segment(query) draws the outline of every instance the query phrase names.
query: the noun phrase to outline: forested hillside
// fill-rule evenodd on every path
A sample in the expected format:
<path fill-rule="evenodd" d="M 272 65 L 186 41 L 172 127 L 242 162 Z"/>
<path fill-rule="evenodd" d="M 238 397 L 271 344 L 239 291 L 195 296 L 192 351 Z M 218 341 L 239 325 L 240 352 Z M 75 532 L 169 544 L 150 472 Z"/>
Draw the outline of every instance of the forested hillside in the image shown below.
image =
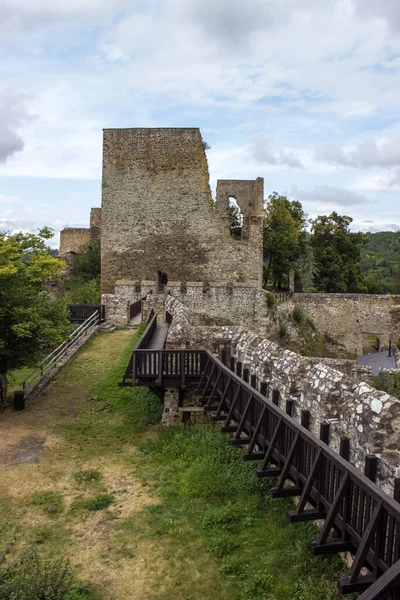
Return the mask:
<path fill-rule="evenodd" d="M 398 232 L 380 232 L 368 234 L 368 240 L 366 244 L 361 247 L 361 271 L 368 289 L 368 293 L 400 293 L 400 231 Z"/>

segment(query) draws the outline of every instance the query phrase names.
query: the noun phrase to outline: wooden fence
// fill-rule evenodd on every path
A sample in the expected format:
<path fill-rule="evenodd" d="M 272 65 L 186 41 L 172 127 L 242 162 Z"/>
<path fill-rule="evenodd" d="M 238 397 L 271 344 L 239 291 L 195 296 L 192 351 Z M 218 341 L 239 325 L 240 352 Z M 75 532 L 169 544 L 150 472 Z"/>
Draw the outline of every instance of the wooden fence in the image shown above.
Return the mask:
<path fill-rule="evenodd" d="M 105 306 L 98 304 L 68 304 L 67 306 L 69 313 L 70 323 L 83 323 L 91 316 L 96 313 L 98 314 L 99 323 L 105 321 Z"/>
<path fill-rule="evenodd" d="M 95 312 L 81 325 L 58 347 L 45 358 L 34 371 L 29 374 L 21 383 L 22 389 L 14 392 L 14 410 L 23 410 L 25 406 L 25 400 L 33 397 L 51 378 L 60 365 L 64 363 L 74 350 L 76 348 L 96 330 L 99 323 L 99 317 L 98 312 Z"/>
<path fill-rule="evenodd" d="M 269 400 L 267 382 L 261 382 L 258 391 L 256 377 L 232 359 L 230 368 L 208 350 L 149 350 L 150 332 L 155 320 L 153 315 L 143 336 L 133 352 L 124 385 L 143 385 L 158 389 L 164 386 L 177 386 L 183 389 L 194 385 L 201 398 L 205 411 L 213 412 L 213 421 L 222 423 L 221 430 L 231 435 L 230 443 L 244 447 L 244 461 L 259 461 L 260 465 L 256 472 L 258 477 L 276 477 L 276 483 L 271 493 L 275 497 L 292 497 L 296 503 L 287 516 L 293 522 L 317 520 L 323 523 L 318 538 L 311 546 L 311 550 L 316 556 L 350 551 L 354 558 L 347 575 L 338 582 L 342 594 L 362 592 L 359 600 L 400 600 L 400 478 L 395 481 L 395 498 L 391 498 L 374 483 L 377 466 L 377 457 L 367 456 L 364 475 L 349 463 L 349 438 L 342 437 L 338 454 L 329 447 L 329 423 L 321 424 L 320 439 L 309 431 L 310 411 L 302 411 L 301 424 L 292 418 L 294 403 L 289 399 L 284 407 L 279 407 L 279 393 L 273 390 Z"/>

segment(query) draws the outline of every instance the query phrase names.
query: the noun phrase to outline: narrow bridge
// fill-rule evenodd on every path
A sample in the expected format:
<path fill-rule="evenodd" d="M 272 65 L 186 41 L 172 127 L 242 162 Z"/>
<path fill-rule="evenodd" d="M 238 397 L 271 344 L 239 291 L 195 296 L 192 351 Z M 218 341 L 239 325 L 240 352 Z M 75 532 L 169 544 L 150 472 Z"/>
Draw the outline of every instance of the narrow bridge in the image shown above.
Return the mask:
<path fill-rule="evenodd" d="M 395 500 L 385 493 L 374 483 L 377 464 L 376 456 L 367 457 L 364 476 L 349 461 L 349 438 L 341 438 L 340 453 L 334 452 L 329 446 L 329 424 L 321 425 L 320 439 L 309 431 L 310 411 L 302 411 L 301 424 L 292 418 L 293 401 L 287 400 L 284 410 L 278 406 L 279 399 L 274 393 L 271 401 L 267 397 L 268 383 L 263 381 L 257 391 L 255 376 L 232 358 L 229 366 L 207 350 L 163 350 L 165 339 L 157 328 L 157 317 L 152 314 L 146 329 L 135 348 L 121 385 L 142 385 L 160 390 L 164 387 L 178 387 L 183 390 L 194 386 L 203 403 L 204 410 L 212 413 L 213 422 L 220 422 L 222 431 L 231 435 L 230 443 L 244 447 L 244 460 L 260 462 L 256 471 L 257 477 L 276 477 L 276 484 L 271 493 L 273 497 L 292 497 L 296 503 L 288 515 L 291 522 L 309 521 L 313 520 L 322 523 L 318 539 L 310 545 L 312 553 L 318 556 L 350 551 L 354 558 L 346 577 L 338 581 L 341 594 L 363 592 L 358 600 L 400 600 L 400 480 L 396 479 Z M 171 323 L 171 316 L 167 314 L 167 321 Z"/>

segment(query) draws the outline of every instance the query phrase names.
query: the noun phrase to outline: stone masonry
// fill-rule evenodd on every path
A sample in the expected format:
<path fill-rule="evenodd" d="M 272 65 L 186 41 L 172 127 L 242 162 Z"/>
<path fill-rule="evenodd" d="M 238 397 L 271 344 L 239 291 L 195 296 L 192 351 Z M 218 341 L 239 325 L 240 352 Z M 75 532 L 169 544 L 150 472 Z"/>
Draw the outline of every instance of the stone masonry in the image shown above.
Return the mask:
<path fill-rule="evenodd" d="M 109 129 L 104 131 L 103 152 L 102 214 L 102 294 L 116 294 L 116 285 L 135 286 L 143 280 L 157 281 L 159 274 L 166 274 L 168 281 L 192 281 L 228 283 L 242 282 L 256 286 L 261 285 L 262 269 L 263 196 L 263 179 L 250 182 L 224 182 L 220 184 L 217 205 L 212 202 L 206 154 L 199 129 Z M 229 224 L 222 218 L 224 201 L 235 193 L 245 217 L 245 233 L 242 240 L 234 240 L 230 234 Z"/>
<path fill-rule="evenodd" d="M 373 388 L 366 383 L 340 372 L 328 364 L 300 356 L 242 327 L 193 327 L 190 310 L 177 299 L 169 295 L 166 299 L 166 309 L 174 316 L 167 341 L 170 348 L 205 348 L 220 355 L 223 349 L 250 370 L 251 374 L 256 376 L 258 390 L 262 381 L 268 382 L 268 398 L 278 394 L 280 408 L 284 408 L 287 400 L 293 400 L 295 404 L 294 418 L 300 420 L 302 410 L 309 410 L 311 414 L 311 431 L 318 436 L 321 423 L 331 423 L 331 448 L 338 450 L 341 436 L 350 437 L 351 462 L 363 472 L 365 457 L 371 453 L 379 457 L 378 484 L 389 493 L 393 492 L 394 478 L 400 475 L 400 400 Z"/>
<path fill-rule="evenodd" d="M 68 227 L 63 229 L 60 233 L 60 244 L 59 253 L 60 257 L 64 257 L 70 253 L 78 254 L 82 248 L 92 240 L 96 240 L 100 242 L 101 232 L 101 208 L 92 208 L 90 215 L 90 228 L 72 228 Z"/>

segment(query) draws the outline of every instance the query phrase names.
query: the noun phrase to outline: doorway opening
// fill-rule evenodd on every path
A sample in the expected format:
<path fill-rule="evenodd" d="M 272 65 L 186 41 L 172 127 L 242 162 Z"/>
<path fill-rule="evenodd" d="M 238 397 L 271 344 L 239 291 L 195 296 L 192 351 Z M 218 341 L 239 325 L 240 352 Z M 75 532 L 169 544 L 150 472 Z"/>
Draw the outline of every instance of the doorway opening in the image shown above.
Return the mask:
<path fill-rule="evenodd" d="M 168 282 L 168 278 L 167 274 L 162 272 L 163 271 L 158 270 L 158 274 L 157 287 L 159 293 L 164 293 L 165 287 L 166 286 Z"/>

